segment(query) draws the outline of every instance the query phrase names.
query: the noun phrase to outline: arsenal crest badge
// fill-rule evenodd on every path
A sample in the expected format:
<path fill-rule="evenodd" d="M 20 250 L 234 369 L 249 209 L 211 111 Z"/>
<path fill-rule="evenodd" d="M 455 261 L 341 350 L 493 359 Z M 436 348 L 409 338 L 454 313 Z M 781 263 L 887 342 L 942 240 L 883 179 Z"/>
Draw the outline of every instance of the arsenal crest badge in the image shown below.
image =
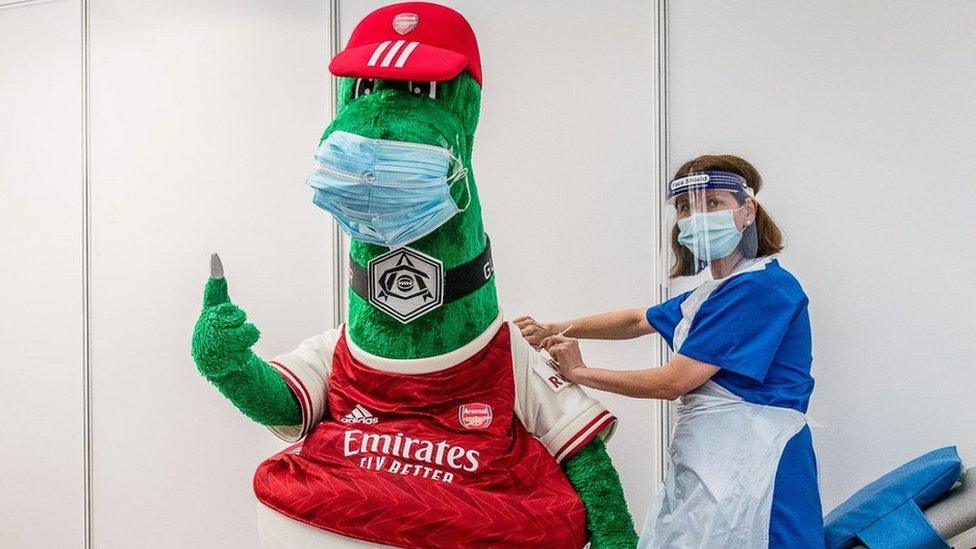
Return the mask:
<path fill-rule="evenodd" d="M 419 16 L 414 13 L 398 13 L 393 19 L 393 27 L 396 32 L 401 35 L 404 35 L 413 30 L 417 25 L 419 21 Z"/>
<path fill-rule="evenodd" d="M 459 408 L 459 421 L 462 426 L 467 429 L 486 429 L 491 423 L 493 417 L 491 406 L 481 403 L 462 404 Z"/>
<path fill-rule="evenodd" d="M 443 304 L 444 271 L 442 261 L 407 247 L 392 250 L 371 260 L 368 265 L 369 279 L 369 302 L 376 307 L 405 324 L 438 307 Z"/>

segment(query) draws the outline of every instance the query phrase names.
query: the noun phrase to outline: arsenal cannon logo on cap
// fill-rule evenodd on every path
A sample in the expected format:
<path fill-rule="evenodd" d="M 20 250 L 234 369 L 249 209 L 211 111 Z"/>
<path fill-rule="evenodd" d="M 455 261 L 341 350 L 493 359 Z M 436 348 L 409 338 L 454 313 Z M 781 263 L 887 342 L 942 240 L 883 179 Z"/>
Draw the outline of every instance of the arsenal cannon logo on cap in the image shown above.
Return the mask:
<path fill-rule="evenodd" d="M 403 35 L 408 33 L 416 27 L 419 21 L 418 15 L 414 13 L 398 13 L 393 19 L 393 28 L 398 34 Z"/>

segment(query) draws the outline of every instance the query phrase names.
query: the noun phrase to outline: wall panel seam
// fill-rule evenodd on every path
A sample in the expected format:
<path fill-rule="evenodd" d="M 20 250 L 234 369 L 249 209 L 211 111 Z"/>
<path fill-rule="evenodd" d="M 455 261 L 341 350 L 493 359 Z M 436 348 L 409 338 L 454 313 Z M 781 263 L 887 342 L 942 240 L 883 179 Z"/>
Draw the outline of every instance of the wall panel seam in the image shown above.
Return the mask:
<path fill-rule="evenodd" d="M 93 545 L 92 518 L 93 480 L 92 423 L 92 394 L 91 379 L 92 375 L 91 334 L 91 257 L 90 156 L 90 0 L 80 0 L 81 36 L 81 58 L 82 160 L 82 266 L 82 355 L 83 415 L 83 486 L 84 496 L 83 509 L 84 531 L 84 549 L 91 549 Z"/>
<path fill-rule="evenodd" d="M 658 0 L 656 4 L 654 29 L 656 42 L 655 87 L 655 109 L 657 172 L 654 189 L 652 195 L 655 202 L 655 222 L 654 233 L 658 236 L 655 257 L 655 278 L 658 282 L 656 290 L 657 303 L 665 301 L 668 297 L 666 269 L 667 239 L 668 232 L 662 225 L 665 214 L 664 196 L 663 192 L 669 176 L 668 169 L 669 147 L 668 78 L 668 0 Z M 663 482 L 666 468 L 668 447 L 670 442 L 672 406 L 668 400 L 658 400 L 658 445 L 655 462 L 658 482 Z M 669 355 L 669 351 L 663 338 L 657 338 L 658 356 L 662 364 Z"/>
<path fill-rule="evenodd" d="M 338 223 L 333 218 L 332 227 L 333 285 L 332 283 L 333 324 L 337 329 L 345 320 L 345 295 L 346 250 L 344 233 Z M 341 49 L 340 0 L 330 0 L 329 7 L 329 57 L 330 61 Z M 335 119 L 337 112 L 338 88 L 338 78 L 330 74 L 329 101 L 330 122 Z"/>

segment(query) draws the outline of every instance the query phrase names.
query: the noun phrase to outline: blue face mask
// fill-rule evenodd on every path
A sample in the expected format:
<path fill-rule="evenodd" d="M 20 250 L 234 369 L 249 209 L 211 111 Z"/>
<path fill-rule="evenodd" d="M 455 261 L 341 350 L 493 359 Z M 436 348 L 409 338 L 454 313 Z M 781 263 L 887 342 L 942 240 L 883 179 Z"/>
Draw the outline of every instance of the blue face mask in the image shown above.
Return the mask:
<path fill-rule="evenodd" d="M 741 241 L 742 234 L 738 229 L 734 220 L 733 214 L 735 210 L 723 210 L 709 213 L 695 213 L 687 217 L 679 219 L 677 223 L 679 229 L 678 242 L 690 250 L 700 260 L 714 260 L 723 258 L 731 255 Z"/>
<path fill-rule="evenodd" d="M 316 153 L 316 172 L 307 178 L 307 184 L 315 189 L 314 203 L 334 216 L 337 222 L 353 239 L 392 248 L 403 246 L 426 236 L 465 208 L 459 208 L 450 194 L 451 186 L 462 179 L 467 183 L 467 170 L 456 156 L 448 149 L 423 144 L 371 139 L 347 132 L 335 131 L 323 142 Z M 467 196 L 470 203 L 470 188 Z"/>

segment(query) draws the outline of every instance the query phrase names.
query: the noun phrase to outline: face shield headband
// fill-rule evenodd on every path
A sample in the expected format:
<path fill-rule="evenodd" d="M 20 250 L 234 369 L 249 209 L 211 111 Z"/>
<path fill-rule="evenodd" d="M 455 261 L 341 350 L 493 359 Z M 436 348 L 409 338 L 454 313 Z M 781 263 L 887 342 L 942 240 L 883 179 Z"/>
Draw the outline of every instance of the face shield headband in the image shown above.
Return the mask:
<path fill-rule="evenodd" d="M 744 193 L 750 197 L 754 197 L 754 191 L 747 184 L 745 178 L 735 173 L 724 171 L 706 171 L 689 174 L 671 181 L 667 188 L 667 200 L 671 201 L 677 196 L 690 191 L 713 190 L 723 190 L 735 193 Z"/>

